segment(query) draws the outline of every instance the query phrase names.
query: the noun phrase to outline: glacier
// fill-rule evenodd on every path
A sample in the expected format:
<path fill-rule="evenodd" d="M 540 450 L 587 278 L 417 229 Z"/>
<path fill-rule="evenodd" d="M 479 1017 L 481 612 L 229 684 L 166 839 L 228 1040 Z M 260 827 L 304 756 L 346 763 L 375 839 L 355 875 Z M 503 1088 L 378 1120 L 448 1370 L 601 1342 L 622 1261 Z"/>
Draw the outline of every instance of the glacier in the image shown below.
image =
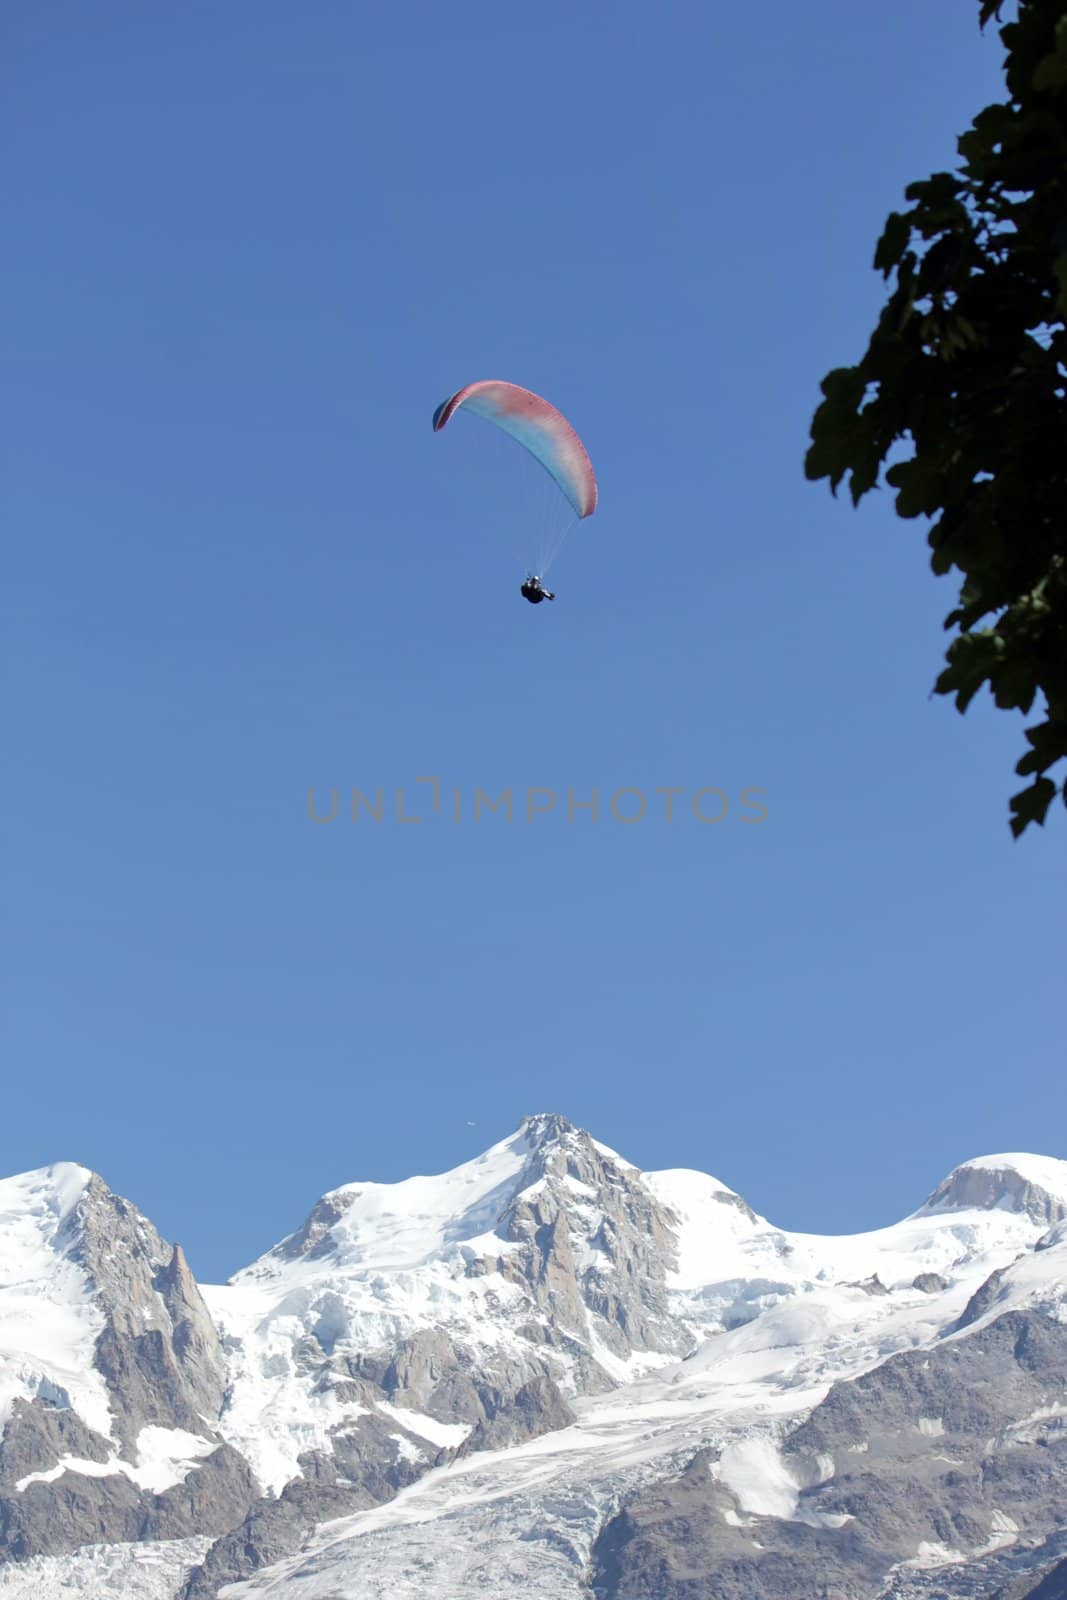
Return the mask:
<path fill-rule="evenodd" d="M 952 1567 L 955 1583 L 1025 1581 L 1060 1559 L 1055 1512 L 1067 1412 L 1067 1161 L 1018 1153 L 964 1161 L 901 1223 L 860 1235 L 820 1236 L 778 1229 L 717 1179 L 687 1169 L 646 1173 L 559 1116 L 543 1114 L 454 1171 L 393 1184 L 351 1183 L 323 1195 L 301 1227 L 224 1285 L 196 1286 L 150 1225 L 83 1168 L 55 1167 L 0 1183 L 0 1388 L 6 1432 L 0 1450 L 1 1599 L 24 1595 L 30 1571 L 65 1597 L 108 1593 L 106 1572 L 136 1600 L 285 1596 L 289 1600 L 464 1600 L 476 1596 L 619 1600 L 775 1593 L 776 1572 L 794 1600 L 821 1569 L 869 1597 L 923 1595 L 931 1574 Z M 51 1547 L 49 1496 L 75 1486 L 86 1507 L 85 1532 L 108 1530 L 103 1544 L 70 1525 L 67 1548 Z M 99 1264 L 94 1228 L 148 1263 L 117 1285 Z M 123 1390 L 122 1373 L 139 1365 L 172 1396 L 149 1417 L 141 1387 Z M 156 1533 L 140 1542 L 121 1537 L 140 1516 Z"/>

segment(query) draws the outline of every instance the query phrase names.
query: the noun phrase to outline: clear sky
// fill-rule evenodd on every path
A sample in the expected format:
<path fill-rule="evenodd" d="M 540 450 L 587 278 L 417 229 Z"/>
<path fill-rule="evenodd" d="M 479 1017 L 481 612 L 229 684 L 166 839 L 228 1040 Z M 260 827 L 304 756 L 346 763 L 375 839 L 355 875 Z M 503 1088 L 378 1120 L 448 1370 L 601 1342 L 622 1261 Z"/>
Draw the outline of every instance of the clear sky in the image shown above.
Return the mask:
<path fill-rule="evenodd" d="M 0 252 L 7 994 L 0 1172 L 71 1159 L 92 1166 L 183 1244 L 202 1279 L 224 1277 L 298 1224 L 319 1193 L 344 1181 L 444 1170 L 508 1134 L 525 1112 L 560 1111 L 642 1166 L 710 1170 L 783 1227 L 852 1232 L 909 1212 L 958 1160 L 1005 1148 L 1064 1156 L 1064 819 L 1013 843 L 1005 820 L 1022 727 L 984 701 L 965 718 L 931 694 L 955 586 L 929 574 L 924 524 L 898 522 L 886 495 L 856 511 L 802 474 L 821 375 L 859 357 L 885 290 L 870 264 L 880 225 L 908 182 L 954 163 L 956 135 L 1001 86 L 999 39 L 978 34 L 976 0 L 638 5 L 212 0 L 9 0 L 0 21 L 3 248 Z M 579 427 L 597 468 L 602 499 L 551 570 L 556 604 L 528 607 L 516 591 L 542 506 L 510 443 L 463 416 L 433 436 L 433 407 L 463 382 L 500 376 L 544 392 Z M 516 793 L 516 819 L 469 815 L 477 788 Z M 347 820 L 351 788 L 384 789 L 384 820 Z M 626 786 L 649 798 L 640 823 L 614 821 L 609 797 Z M 698 823 L 690 802 L 702 786 L 727 794 L 722 823 Z M 310 822 L 308 787 L 342 793 L 337 822 Z M 555 812 L 524 820 L 529 785 L 558 794 Z M 767 820 L 744 822 L 741 789 L 763 789 Z M 565 810 L 599 788 L 601 817 Z M 423 822 L 396 821 L 397 787 Z M 659 786 L 683 790 L 669 824 Z"/>

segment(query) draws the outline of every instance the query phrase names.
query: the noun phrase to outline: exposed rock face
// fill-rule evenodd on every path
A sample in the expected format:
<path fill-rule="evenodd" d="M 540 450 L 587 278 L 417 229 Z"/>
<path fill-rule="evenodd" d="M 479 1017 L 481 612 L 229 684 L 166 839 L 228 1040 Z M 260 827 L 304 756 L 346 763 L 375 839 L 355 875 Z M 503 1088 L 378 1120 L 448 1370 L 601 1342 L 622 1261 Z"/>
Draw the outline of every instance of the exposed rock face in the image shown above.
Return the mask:
<path fill-rule="evenodd" d="M 482 1419 L 484 1411 L 477 1392 L 476 1377 L 468 1373 L 450 1338 L 440 1330 L 421 1330 L 399 1343 L 395 1350 L 351 1357 L 346 1364 L 353 1376 L 362 1379 L 376 1391 L 378 1397 L 423 1413 L 440 1421 L 475 1422 Z"/>
<path fill-rule="evenodd" d="M 196 1432 L 218 1420 L 227 1383 L 218 1334 L 178 1244 L 170 1248 L 131 1203 L 111 1193 L 94 1173 L 78 1206 L 69 1215 L 59 1236 L 73 1260 L 83 1264 L 106 1322 L 97 1342 L 96 1365 L 109 1387 L 115 1431 L 126 1449 L 132 1448 L 141 1429 L 150 1424 Z"/>
<path fill-rule="evenodd" d="M 588 1339 L 590 1326 L 611 1353 L 624 1359 L 639 1350 L 683 1355 L 693 1343 L 669 1316 L 666 1299 L 666 1274 L 675 1261 L 676 1247 L 669 1214 L 654 1201 L 635 1173 L 605 1158 L 587 1134 L 574 1129 L 561 1118 L 550 1116 L 526 1119 L 532 1150 L 515 1196 L 500 1221 L 502 1237 L 521 1248 L 498 1262 L 503 1276 L 522 1283 L 540 1313 L 561 1340 L 569 1334 L 581 1344 Z M 598 1381 L 587 1368 L 591 1387 Z"/>
<path fill-rule="evenodd" d="M 509 1446 L 571 1424 L 575 1417 L 560 1384 L 588 1393 L 612 1387 L 612 1380 L 593 1354 L 591 1333 L 613 1354 L 625 1359 L 636 1350 L 682 1353 L 692 1342 L 668 1316 L 665 1279 L 675 1248 L 668 1217 L 639 1183 L 638 1174 L 606 1158 L 588 1136 L 556 1116 L 528 1117 L 520 1131 L 527 1154 L 516 1177 L 482 1204 L 474 1223 L 501 1242 L 499 1255 L 466 1248 L 454 1259 L 463 1277 L 480 1280 L 494 1274 L 516 1289 L 518 1352 L 473 1346 L 463 1332 L 423 1327 L 380 1348 L 353 1348 L 350 1316 L 343 1299 L 330 1289 L 314 1301 L 306 1319 L 315 1331 L 298 1348 L 310 1386 L 342 1403 L 387 1404 L 451 1426 L 466 1425 L 466 1436 L 449 1449 L 429 1450 L 425 1438 L 412 1434 L 398 1453 L 398 1423 L 369 1417 L 330 1433 L 328 1449 L 301 1456 L 300 1473 L 275 1496 L 260 1500 L 241 1527 L 221 1539 L 189 1582 L 185 1600 L 206 1600 L 220 1584 L 297 1549 L 316 1523 L 385 1500 L 437 1463 L 454 1455 Z M 265 1257 L 264 1269 L 296 1261 L 328 1262 L 342 1253 L 336 1229 L 362 1197 L 355 1187 L 322 1198 L 301 1229 Z"/>
<path fill-rule="evenodd" d="M 102 1324 L 95 1343 L 94 1364 L 106 1387 L 111 1426 L 109 1438 L 89 1427 L 65 1393 L 40 1384 L 34 1398 L 16 1398 L 0 1439 L 0 1560 L 73 1551 L 82 1545 L 221 1532 L 240 1520 L 259 1491 L 246 1460 L 217 1433 L 226 1382 L 219 1337 L 179 1246 L 169 1247 L 135 1207 L 113 1193 L 93 1174 L 51 1240 L 56 1253 L 84 1274 L 84 1290 Z M 144 1429 L 160 1430 L 151 1443 L 164 1446 L 174 1429 L 182 1432 L 174 1452 L 186 1460 L 168 1487 L 156 1492 L 140 1482 Z"/>
<path fill-rule="evenodd" d="M 1027 1213 L 1034 1221 L 1051 1227 L 1067 1218 L 1067 1204 L 1031 1178 L 1027 1178 L 1013 1167 L 992 1165 L 982 1162 L 970 1162 L 957 1167 L 930 1196 L 922 1209 L 926 1211 L 941 1209 L 987 1209 L 1000 1208 Z"/>
<path fill-rule="evenodd" d="M 68 1405 L 61 1410 L 38 1399 L 32 1402 L 19 1398 L 13 1402 L 11 1413 L 0 1441 L 0 1497 L 15 1493 L 15 1484 L 31 1474 L 49 1471 L 63 1455 L 99 1463 L 107 1462 L 114 1448 L 90 1429 Z"/>
<path fill-rule="evenodd" d="M 491 1399 L 485 1407 L 487 1414 L 478 1424 L 461 1447 L 464 1452 L 504 1448 L 567 1426 L 575 1420 L 574 1413 L 550 1378 L 542 1376 L 523 1384 L 514 1394 L 502 1395 L 495 1405 Z"/>
<path fill-rule="evenodd" d="M 182 1591 L 181 1600 L 214 1600 L 220 1588 L 297 1551 L 318 1523 L 385 1502 L 435 1463 L 437 1457 L 427 1460 L 423 1452 L 424 1442 L 398 1428 L 395 1421 L 365 1416 L 332 1435 L 330 1453 L 314 1452 L 301 1458 L 301 1475 L 291 1481 L 277 1498 L 260 1497 L 240 1525 L 220 1539 L 211 1547 L 202 1565 L 194 1569 Z"/>
<path fill-rule="evenodd" d="M 279 1243 L 268 1255 L 272 1258 L 286 1262 L 306 1258 L 314 1260 L 327 1256 L 337 1248 L 329 1232 L 358 1198 L 358 1192 L 354 1189 L 328 1195 L 319 1200 L 300 1229 Z"/>
<path fill-rule="evenodd" d="M 1067 1560 L 1061 1560 L 1032 1588 L 1028 1588 L 1019 1600 L 1067 1600 Z M 1015 1596 L 1005 1593 L 997 1596 L 995 1600 L 1015 1600 Z"/>
<path fill-rule="evenodd" d="M 835 1385 L 806 1422 L 788 1434 L 772 1473 L 794 1488 L 790 1514 L 770 1514 L 724 1457 L 718 1462 L 705 1452 L 681 1477 L 638 1495 L 606 1528 L 597 1546 L 593 1587 L 598 1600 L 790 1600 L 836 1594 L 859 1600 L 912 1593 L 901 1566 L 942 1550 L 950 1561 L 1045 1538 L 1067 1504 L 1067 1432 L 1063 1401 L 1067 1386 L 1067 1327 L 1036 1312 L 1011 1312 L 966 1337 L 946 1341 L 933 1350 L 898 1354 L 858 1379 Z"/>
<path fill-rule="evenodd" d="M 247 1465 L 231 1447 L 222 1443 L 179 1483 L 160 1494 L 148 1493 L 119 1471 L 100 1478 L 68 1469 L 52 1482 L 34 1482 L 0 1500 L 0 1549 L 8 1559 L 21 1560 L 37 1555 L 67 1553 L 88 1544 L 125 1543 L 137 1540 L 170 1539 L 222 1531 L 237 1522 L 258 1491 Z"/>
<path fill-rule="evenodd" d="M 475 1356 L 438 1331 L 422 1331 L 402 1342 L 392 1359 L 385 1355 L 349 1358 L 346 1366 L 356 1379 L 358 1387 L 333 1386 L 345 1399 L 359 1396 L 372 1402 L 383 1400 L 448 1424 L 471 1424 L 473 1431 L 459 1449 L 488 1448 L 487 1444 L 474 1442 L 491 1438 L 498 1444 L 511 1444 L 572 1421 L 574 1416 L 554 1381 L 543 1373 L 527 1379 L 501 1371 L 497 1364 L 480 1364 Z"/>
<path fill-rule="evenodd" d="M 879 1596 L 879 1600 L 1029 1600 L 1061 1563 L 1067 1544 L 1067 1532 L 1055 1534 L 1035 1546 L 1029 1544 L 1002 1546 L 990 1553 L 962 1563 L 921 1568 L 902 1568 L 895 1573 Z M 1054 1600 L 1058 1593 L 1053 1585 L 1044 1600 Z"/>
<path fill-rule="evenodd" d="M 624 1359 L 638 1350 L 681 1355 L 693 1344 L 667 1312 L 665 1284 L 676 1250 L 670 1215 L 642 1186 L 639 1172 L 605 1156 L 589 1136 L 554 1114 L 526 1117 L 519 1131 L 527 1154 L 520 1172 L 483 1204 L 478 1220 L 502 1245 L 500 1254 L 465 1252 L 462 1271 L 471 1280 L 495 1272 L 522 1290 L 526 1303 L 523 1336 L 536 1346 L 566 1349 L 580 1361 L 579 1387 L 596 1390 L 611 1384 L 589 1353 L 591 1330 L 610 1353 Z M 300 1259 L 326 1262 L 340 1250 L 334 1229 L 363 1196 L 355 1185 L 322 1198 L 301 1228 L 269 1253 L 253 1273 Z M 400 1361 L 418 1365 L 425 1353 L 435 1348 L 435 1383 L 457 1359 L 434 1334 L 420 1331 Z M 430 1394 L 424 1376 L 406 1368 L 392 1377 L 388 1387 L 412 1404 L 426 1405 Z M 342 1321 L 320 1345 L 325 1350 L 344 1334 Z M 739 1196 L 725 1194 L 720 1197 L 754 1216 Z"/>
<path fill-rule="evenodd" d="M 869 1278 L 851 1283 L 845 1286 L 861 1289 L 865 1294 L 883 1296 L 889 1293 L 877 1274 L 872 1274 Z"/>
<path fill-rule="evenodd" d="M 979 1287 L 971 1297 L 963 1311 L 953 1326 L 955 1332 L 965 1329 L 985 1316 L 995 1303 L 1004 1282 L 1006 1270 L 1002 1268 L 994 1271 Z"/>
<path fill-rule="evenodd" d="M 986 1600 L 1056 1600 L 1067 1562 L 1067 1373 L 1066 1281 L 1067 1169 L 1048 1158 L 988 1158 L 957 1170 L 901 1228 L 837 1243 L 775 1229 L 712 1178 L 686 1171 L 644 1175 L 559 1117 L 533 1116 L 500 1145 L 449 1173 L 394 1185 L 352 1184 L 321 1198 L 301 1228 L 225 1288 L 199 1290 L 182 1253 L 84 1168 L 9 1180 L 0 1214 L 23 1231 L 0 1298 L 0 1398 L 12 1395 L 0 1437 L 0 1563 L 165 1539 L 189 1551 L 169 1564 L 167 1599 L 212 1600 L 228 1585 L 296 1556 L 310 1597 L 419 1596 L 446 1540 L 452 1565 L 426 1597 L 547 1593 L 574 1600 Z M 64 1359 L 33 1358 L 33 1344 L 4 1338 L 4 1295 L 28 1328 L 38 1280 L 71 1326 Z M 381 1505 L 410 1490 L 388 1519 L 371 1519 L 347 1555 L 321 1524 Z M 289 1565 L 250 1584 L 256 1593 L 289 1592 Z M 566 1438 L 520 1448 L 565 1428 Z M 498 1494 L 498 1471 L 516 1479 Z M 363 1564 L 352 1584 L 343 1563 Z"/>

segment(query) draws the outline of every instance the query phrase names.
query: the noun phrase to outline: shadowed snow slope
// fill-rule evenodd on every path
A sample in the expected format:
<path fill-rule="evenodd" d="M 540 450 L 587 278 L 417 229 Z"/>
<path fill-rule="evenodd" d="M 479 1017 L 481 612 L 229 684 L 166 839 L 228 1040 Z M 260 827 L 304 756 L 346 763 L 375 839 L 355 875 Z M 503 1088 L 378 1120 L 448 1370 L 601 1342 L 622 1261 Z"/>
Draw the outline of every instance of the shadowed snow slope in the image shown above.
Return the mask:
<path fill-rule="evenodd" d="M 290 1600 L 461 1600 L 490 1593 L 502 1600 L 695 1600 L 818 1593 L 823 1569 L 852 1600 L 918 1597 L 941 1565 L 1000 1576 L 1050 1566 L 1067 1406 L 1067 1162 L 1026 1155 L 984 1156 L 955 1169 L 912 1216 L 888 1228 L 840 1238 L 790 1233 L 771 1225 L 718 1180 L 687 1169 L 645 1174 L 561 1118 L 542 1114 L 474 1160 L 440 1176 L 346 1185 L 323 1196 L 299 1229 L 225 1286 L 198 1291 L 132 1207 L 122 1214 L 122 1236 L 142 1251 L 159 1300 L 152 1350 L 171 1339 L 178 1371 L 168 1417 L 117 1418 L 115 1363 L 100 1360 L 102 1333 L 132 1328 L 77 1242 L 86 1216 L 123 1206 L 82 1168 L 54 1168 L 0 1185 L 5 1220 L 0 1269 L 0 1398 L 49 1413 L 51 1454 L 22 1449 L 6 1503 L 110 1471 L 136 1496 L 188 1474 L 216 1443 L 250 1464 L 264 1495 L 231 1501 L 225 1525 L 178 1524 L 145 1593 L 197 1600 L 275 1595 Z M 94 1553 L 67 1556 L 43 1543 L 8 1553 L 62 1561 L 63 1593 L 88 1599 L 102 1572 L 99 1532 Z M 74 1421 L 99 1442 L 93 1462 L 74 1443 Z M 143 1564 L 125 1553 L 111 1567 L 139 1583 Z M 0 1566 L 0 1598 L 27 1592 Z M 129 1518 L 103 1536 L 128 1546 Z M 214 1544 L 194 1550 L 186 1536 L 215 1532 Z M 989 1392 L 989 1404 L 971 1414 L 966 1396 Z"/>

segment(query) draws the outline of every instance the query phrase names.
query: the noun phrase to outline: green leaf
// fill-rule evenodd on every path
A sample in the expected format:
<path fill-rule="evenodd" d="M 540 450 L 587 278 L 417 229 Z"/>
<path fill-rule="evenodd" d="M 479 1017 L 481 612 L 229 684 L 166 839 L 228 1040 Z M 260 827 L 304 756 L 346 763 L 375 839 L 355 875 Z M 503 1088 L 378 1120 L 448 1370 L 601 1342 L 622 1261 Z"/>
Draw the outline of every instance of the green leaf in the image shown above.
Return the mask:
<path fill-rule="evenodd" d="M 897 489 L 896 510 L 901 517 L 910 519 L 923 514 L 931 514 L 936 506 L 938 463 L 930 454 L 914 457 L 909 461 L 894 464 L 886 474 L 887 483 Z"/>
<path fill-rule="evenodd" d="M 996 705 L 1002 709 L 1019 709 L 1025 714 L 1029 712 L 1037 691 L 1037 664 L 1026 655 L 1020 655 L 1006 662 L 990 675 L 990 684 Z"/>
<path fill-rule="evenodd" d="M 943 694 L 955 694 L 957 708 L 961 713 L 965 711 L 976 693 L 998 668 L 1003 651 L 1003 642 L 991 629 L 979 632 L 962 634 L 953 642 L 947 653 L 948 665 L 935 682 L 935 692 Z"/>
<path fill-rule="evenodd" d="M 890 213 L 877 246 L 874 259 L 874 268 L 888 277 L 893 268 L 898 265 L 908 245 L 911 235 L 911 223 L 905 215 L 895 211 Z"/>
<path fill-rule="evenodd" d="M 957 200 L 961 186 L 960 179 L 952 173 L 938 172 L 927 179 L 910 184 L 905 190 L 905 198 L 916 202 L 926 208 L 937 208 L 946 206 Z"/>
<path fill-rule="evenodd" d="M 834 413 L 827 410 L 827 402 L 816 411 L 812 424 L 812 441 L 805 458 L 805 475 L 810 481 L 828 477 L 834 495 L 849 466 L 848 438 L 836 424 Z"/>
<path fill-rule="evenodd" d="M 1041 778 L 1011 798 L 1010 805 L 1012 815 L 1010 826 L 1014 837 L 1018 838 L 1031 823 L 1043 826 L 1048 809 L 1057 792 L 1056 785 L 1051 779 Z"/>
<path fill-rule="evenodd" d="M 858 367 L 833 369 L 822 381 L 821 390 L 827 400 L 844 410 L 854 410 L 862 401 L 866 387 L 866 381 Z"/>
<path fill-rule="evenodd" d="M 1015 770 L 1018 775 L 1025 776 L 1042 772 L 1067 755 L 1067 725 L 1055 723 L 1049 719 L 1023 731 L 1031 748 L 1017 764 Z"/>

